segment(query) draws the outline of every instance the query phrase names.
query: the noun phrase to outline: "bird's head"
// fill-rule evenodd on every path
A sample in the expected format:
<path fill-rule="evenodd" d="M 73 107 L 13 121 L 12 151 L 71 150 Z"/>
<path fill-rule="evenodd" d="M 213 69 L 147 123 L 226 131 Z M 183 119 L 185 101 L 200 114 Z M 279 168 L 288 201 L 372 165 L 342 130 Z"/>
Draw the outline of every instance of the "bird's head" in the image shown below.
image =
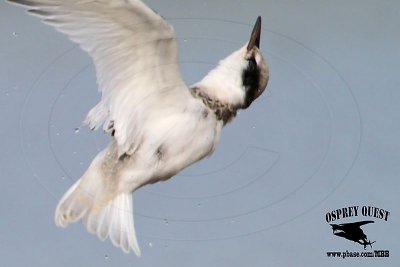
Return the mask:
<path fill-rule="evenodd" d="M 269 77 L 269 71 L 267 63 L 263 57 L 260 49 L 261 27 L 261 17 L 258 17 L 248 42 L 241 48 L 224 59 L 220 61 L 219 65 L 208 74 L 197 86 L 201 87 L 208 95 L 224 103 L 235 106 L 238 108 L 246 109 L 256 99 L 263 93 L 267 85 Z"/>

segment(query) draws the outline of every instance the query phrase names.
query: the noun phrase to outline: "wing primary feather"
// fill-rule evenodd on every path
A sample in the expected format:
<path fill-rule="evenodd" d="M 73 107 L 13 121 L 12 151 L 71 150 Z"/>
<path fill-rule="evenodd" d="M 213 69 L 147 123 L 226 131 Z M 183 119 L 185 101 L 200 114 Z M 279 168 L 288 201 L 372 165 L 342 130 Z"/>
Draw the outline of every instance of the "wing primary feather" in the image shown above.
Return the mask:
<path fill-rule="evenodd" d="M 44 7 L 44 6 L 48 7 L 53 6 L 57 6 L 57 5 L 48 1 L 44 1 L 36 0 L 33 1 L 29 0 L 6 0 L 11 3 L 25 6 L 40 7 Z"/>
<path fill-rule="evenodd" d="M 53 12 L 48 11 L 43 9 L 29 9 L 28 12 L 34 15 L 41 16 L 47 16 L 49 17 L 53 15 Z"/>

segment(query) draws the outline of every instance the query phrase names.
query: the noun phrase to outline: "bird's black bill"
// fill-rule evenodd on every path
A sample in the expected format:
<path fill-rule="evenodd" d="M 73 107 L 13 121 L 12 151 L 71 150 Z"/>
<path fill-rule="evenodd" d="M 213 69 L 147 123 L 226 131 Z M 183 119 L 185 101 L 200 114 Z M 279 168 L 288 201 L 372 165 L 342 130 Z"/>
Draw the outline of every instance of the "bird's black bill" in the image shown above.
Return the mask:
<path fill-rule="evenodd" d="M 261 16 L 258 17 L 252 32 L 249 43 L 248 44 L 247 49 L 248 51 L 252 49 L 255 45 L 258 49 L 260 45 L 261 29 Z"/>

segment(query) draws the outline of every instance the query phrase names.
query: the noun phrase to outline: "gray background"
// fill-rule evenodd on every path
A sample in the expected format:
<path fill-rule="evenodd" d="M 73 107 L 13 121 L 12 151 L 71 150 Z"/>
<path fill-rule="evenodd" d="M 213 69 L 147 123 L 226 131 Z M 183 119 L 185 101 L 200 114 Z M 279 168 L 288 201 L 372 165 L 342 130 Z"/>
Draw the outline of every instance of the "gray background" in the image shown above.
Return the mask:
<path fill-rule="evenodd" d="M 110 139 L 100 131 L 92 133 L 80 124 L 87 112 L 100 99 L 96 89 L 94 70 L 90 58 L 64 36 L 25 13 L 23 9 L 0 2 L 0 167 L 1 173 L 0 202 L 0 266 L 399 266 L 399 202 L 400 118 L 399 31 L 400 3 L 396 1 L 355 0 L 349 1 L 205 1 L 145 1 L 175 26 L 179 41 L 181 66 L 185 81 L 190 84 L 200 79 L 221 59 L 240 47 L 247 41 L 257 15 L 263 16 L 262 49 L 271 67 L 269 89 L 250 109 L 240 113 L 236 120 L 224 130 L 220 146 L 212 157 L 191 167 L 169 181 L 143 188 L 134 194 L 136 227 L 143 254 L 141 258 L 124 254 L 108 242 L 102 242 L 86 232 L 79 222 L 62 231 L 53 224 L 54 210 L 59 198 L 87 167 L 93 157 Z M 391 250 L 388 259 L 367 258 L 335 259 L 326 257 L 326 251 L 364 251 L 361 245 L 333 236 L 324 214 L 335 209 L 355 205 L 377 206 L 391 212 L 388 222 L 377 219 L 375 223 L 362 227 L 370 239 L 375 242 L 373 249 Z M 347 222 L 369 219 L 361 216 L 338 222 Z"/>

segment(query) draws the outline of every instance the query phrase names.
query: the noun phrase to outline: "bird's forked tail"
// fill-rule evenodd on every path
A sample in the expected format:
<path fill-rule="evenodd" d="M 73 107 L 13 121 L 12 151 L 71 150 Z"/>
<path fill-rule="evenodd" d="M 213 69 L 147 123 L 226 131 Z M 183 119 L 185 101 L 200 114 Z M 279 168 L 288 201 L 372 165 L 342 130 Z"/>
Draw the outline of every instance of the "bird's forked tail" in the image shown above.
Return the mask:
<path fill-rule="evenodd" d="M 114 245 L 121 248 L 126 254 L 132 250 L 137 256 L 142 255 L 137 240 L 134 226 L 132 197 L 132 193 L 120 193 L 113 198 L 106 202 L 101 203 L 97 195 L 99 195 L 98 185 L 99 179 L 91 179 L 93 183 L 84 186 L 81 178 L 66 192 L 60 201 L 56 209 L 55 216 L 55 222 L 57 226 L 64 227 L 71 223 L 81 220 L 89 232 L 96 235 L 102 240 L 105 240 L 108 236 Z"/>

